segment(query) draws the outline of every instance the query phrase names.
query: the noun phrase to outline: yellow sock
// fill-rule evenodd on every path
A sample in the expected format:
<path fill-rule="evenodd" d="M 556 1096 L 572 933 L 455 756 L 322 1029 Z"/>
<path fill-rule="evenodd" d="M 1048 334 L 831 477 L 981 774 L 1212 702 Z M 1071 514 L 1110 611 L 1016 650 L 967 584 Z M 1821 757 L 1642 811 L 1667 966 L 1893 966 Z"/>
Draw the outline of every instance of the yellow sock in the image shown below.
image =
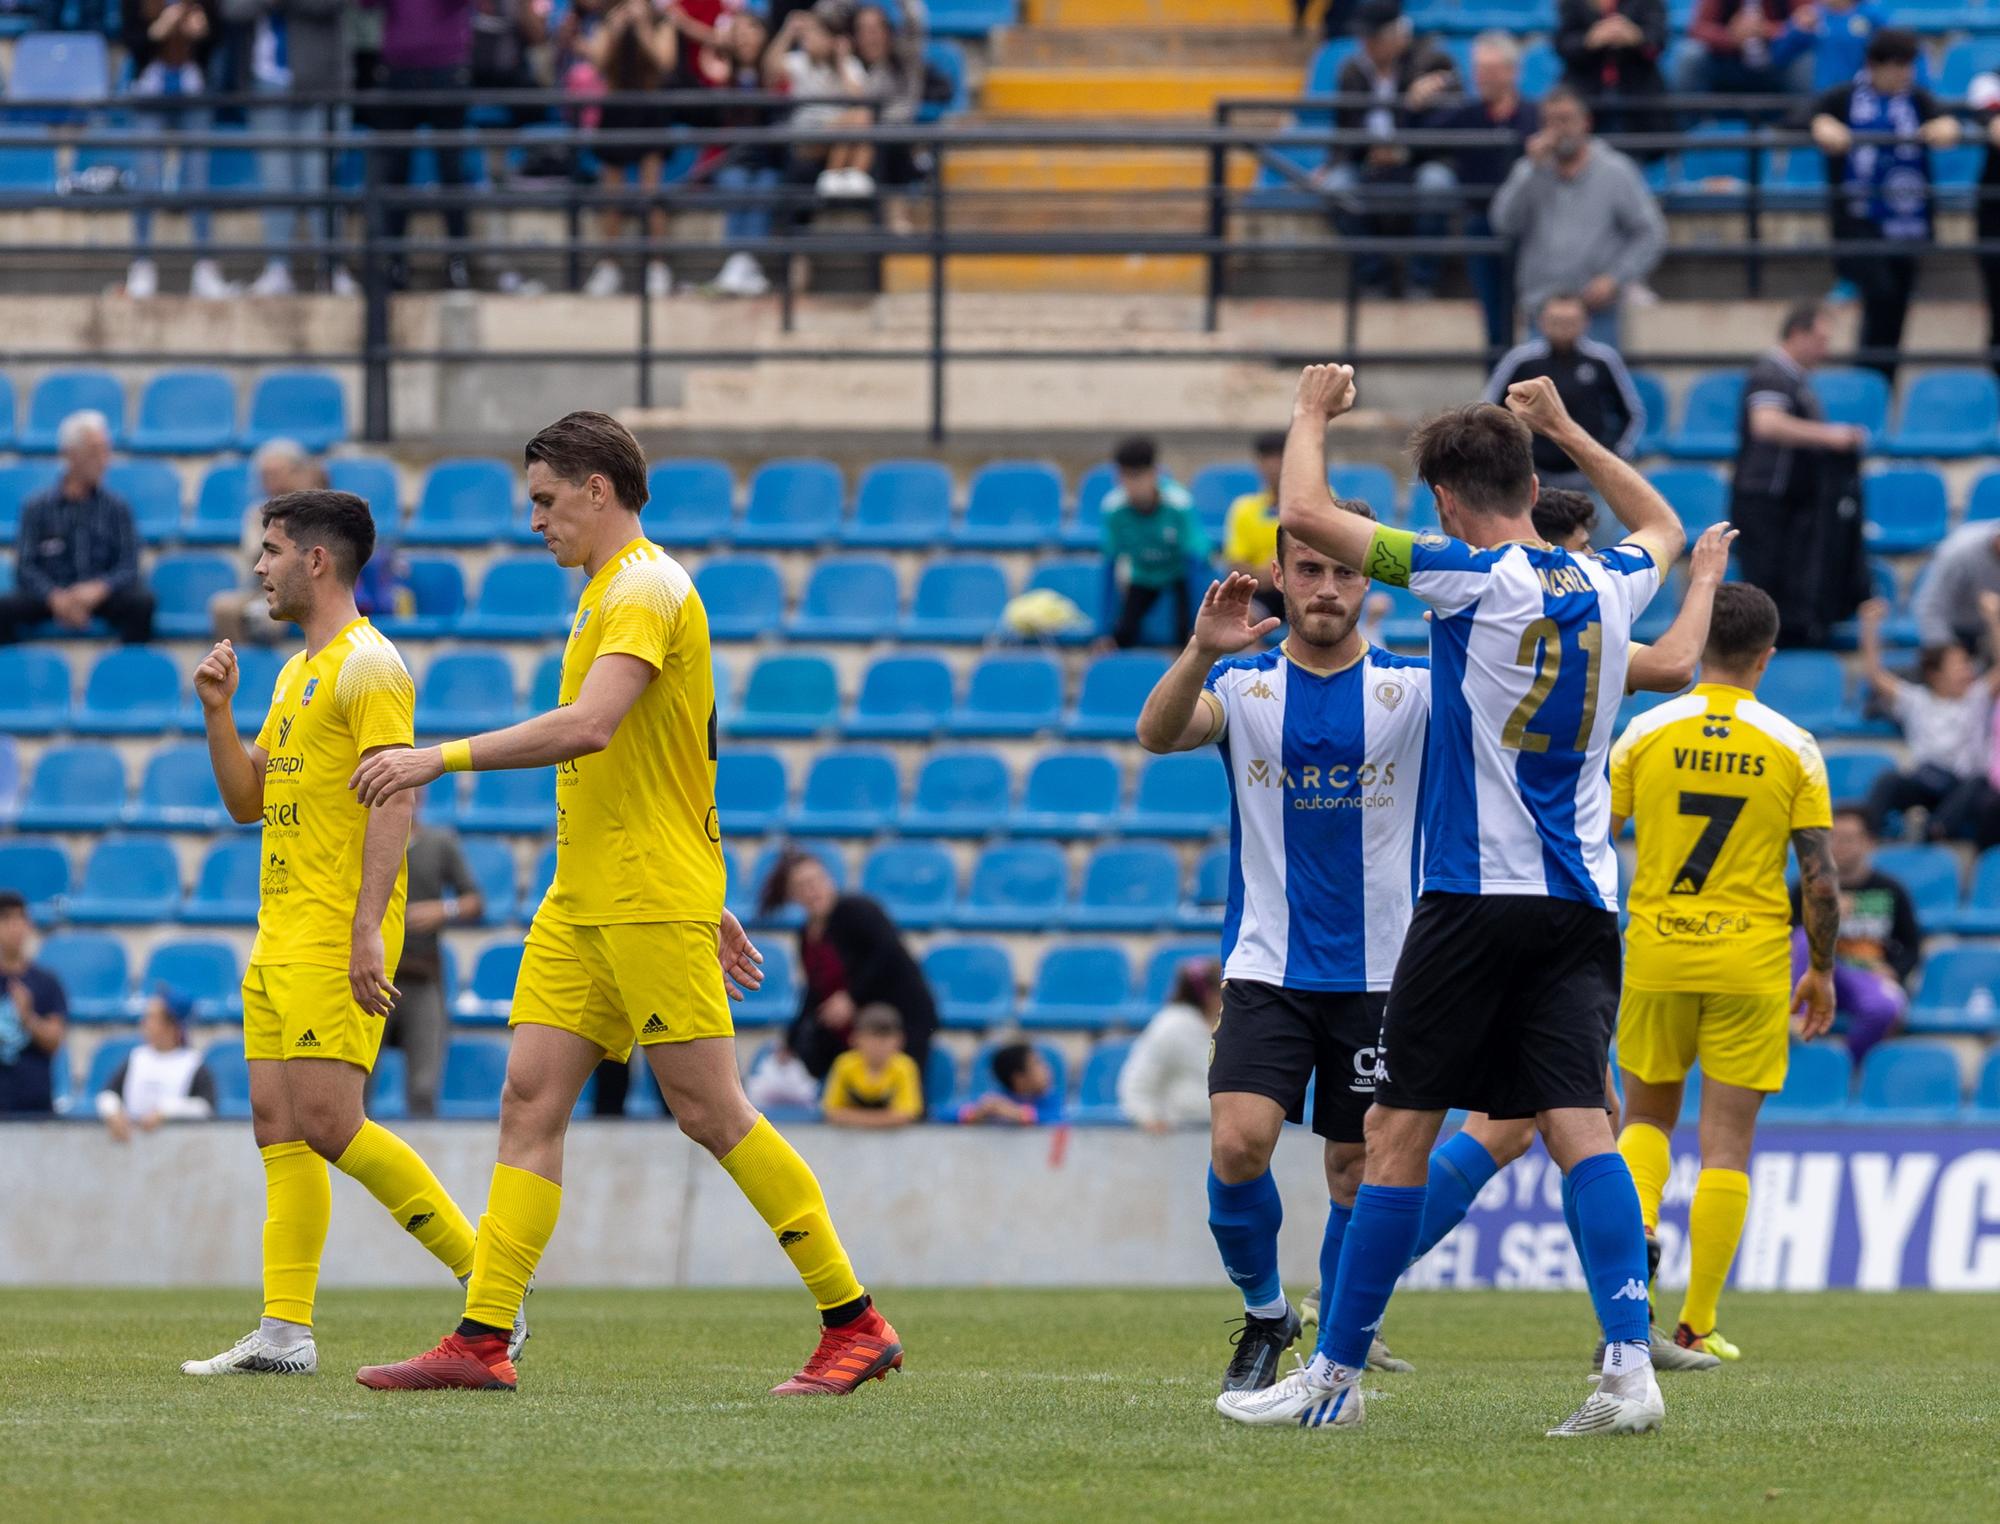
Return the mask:
<path fill-rule="evenodd" d="M 464 1317 L 498 1329 L 510 1329 L 525 1297 L 528 1283 L 556 1227 L 561 1201 L 561 1185 L 526 1170 L 495 1163 L 487 1206 L 480 1221 Z"/>
<path fill-rule="evenodd" d="M 1618 1140 L 1618 1149 L 1626 1161 L 1638 1192 L 1644 1224 L 1648 1234 L 1657 1229 L 1664 1190 L 1672 1168 L 1669 1137 L 1663 1132 L 1648 1123 L 1631 1123 L 1624 1128 Z"/>
<path fill-rule="evenodd" d="M 330 1179 L 325 1163 L 301 1140 L 261 1148 L 267 1187 L 267 1213 L 263 1229 L 264 1316 L 310 1326 L 321 1259 L 330 1221 L 331 1203 Z"/>
<path fill-rule="evenodd" d="M 1701 1335 L 1716 1328 L 1717 1306 L 1737 1250 L 1747 1213 L 1751 1185 L 1746 1172 L 1706 1167 L 1700 1172 L 1690 1214 L 1691 1266 L 1679 1320 Z"/>
<path fill-rule="evenodd" d="M 406 1142 L 373 1121 L 365 1121 L 334 1166 L 363 1185 L 418 1242 L 459 1277 L 469 1273 L 473 1260 L 473 1234 L 471 1225 L 422 1158 Z"/>
<path fill-rule="evenodd" d="M 821 1188 L 807 1163 L 764 1117 L 720 1162 L 773 1232 L 822 1311 L 855 1301 L 864 1294 L 830 1220 Z"/>

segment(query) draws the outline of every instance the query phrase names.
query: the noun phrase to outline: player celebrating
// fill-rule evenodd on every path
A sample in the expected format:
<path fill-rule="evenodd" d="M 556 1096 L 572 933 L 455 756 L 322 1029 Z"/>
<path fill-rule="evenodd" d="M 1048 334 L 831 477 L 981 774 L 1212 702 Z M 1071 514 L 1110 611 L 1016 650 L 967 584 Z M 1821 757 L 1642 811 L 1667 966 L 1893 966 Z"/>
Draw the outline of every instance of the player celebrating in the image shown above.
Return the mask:
<path fill-rule="evenodd" d="M 1782 1087 L 1788 1065 L 1790 1013 L 1802 1010 L 1801 1036 L 1815 1037 L 1830 1027 L 1834 1010 L 1833 961 L 1840 916 L 1836 873 L 1830 850 L 1831 806 L 1824 763 L 1812 736 L 1754 697 L 1778 639 L 1779 611 L 1769 595 L 1745 584 L 1720 587 L 1697 688 L 1635 719 L 1611 753 L 1614 830 L 1629 816 L 1637 822 L 1637 866 L 1632 888 L 1617 1049 L 1625 1077 L 1626 1123 L 1618 1144 L 1632 1171 L 1649 1236 L 1656 1228 L 1685 1077 L 1697 1060 L 1703 1072 L 1699 1131 L 1701 1166 L 1690 1214 L 1691 1269 L 1674 1339 L 1677 1345 L 1734 1361 L 1739 1352 L 1716 1332 L 1717 1305 L 1741 1236 L 1749 1199 L 1748 1159 L 1760 1102 Z M 1783 871 L 1788 842 L 1798 859 L 1810 965 L 1791 989 L 1790 906 Z"/>
<path fill-rule="evenodd" d="M 1618 993 L 1617 877 L 1605 773 L 1611 726 L 1625 687 L 1631 628 L 1686 540 L 1675 514 L 1643 478 L 1575 425 L 1544 378 L 1511 386 L 1506 410 L 1483 404 L 1450 411 L 1423 425 L 1412 442 L 1418 473 L 1433 489 L 1447 534 L 1409 535 L 1342 512 L 1326 493 L 1324 431 L 1355 399 L 1351 368 L 1317 365 L 1301 376 L 1281 485 L 1281 520 L 1287 533 L 1390 584 L 1408 586 L 1432 606 L 1432 715 L 1425 770 L 1423 891 L 1390 988 L 1375 1101 L 1367 1119 L 1367 1165 L 1313 1362 L 1264 1392 L 1223 1394 L 1217 1408 L 1243 1423 L 1353 1426 L 1363 1419 L 1359 1377 L 1374 1333 L 1420 1233 L 1429 1151 L 1448 1107 L 1463 1105 L 1503 1120 L 1534 1115 L 1554 1159 L 1571 1178 L 1580 1255 L 1607 1344 L 1601 1383 L 1554 1435 L 1655 1429 L 1665 1413 L 1648 1352 L 1644 1229 L 1629 1169 L 1615 1147 L 1601 1097 L 1611 1015 Z M 1568 452 L 1632 534 L 1625 543 L 1588 558 L 1548 546 L 1534 532 L 1530 428 Z"/>
<path fill-rule="evenodd" d="M 263 820 L 259 926 L 242 990 L 254 1135 L 263 1158 L 268 1195 L 263 1241 L 264 1314 L 260 1327 L 219 1356 L 182 1365 L 186 1374 L 311 1373 L 318 1365 L 311 1313 L 332 1207 L 326 1160 L 362 1184 L 423 1246 L 463 1280 L 475 1261 L 471 1225 L 425 1163 L 406 1143 L 363 1115 L 364 1092 L 397 991 L 391 979 L 403 942 L 410 799 L 370 812 L 351 799 L 344 782 L 361 761 L 407 751 L 412 743 L 413 684 L 397 652 L 357 611 L 353 585 L 375 546 L 375 529 L 365 501 L 340 491 L 302 491 L 274 497 L 264 506 L 262 553 L 257 563 L 273 620 L 300 625 L 307 645 L 281 669 L 263 728 L 248 749 L 239 739 L 231 710 L 240 670 L 230 642 L 216 644 L 194 673 L 213 769 L 225 808 L 240 824 Z M 526 1327 L 510 1316 L 514 1352 L 526 1338 Z"/>
<path fill-rule="evenodd" d="M 1209 1220 L 1225 1269 L 1244 1297 L 1245 1319 L 1221 1385 L 1224 1392 L 1268 1388 L 1302 1325 L 1279 1281 L 1277 1241 L 1283 1208 L 1268 1165 L 1285 1119 L 1302 1120 L 1305 1091 L 1317 1072 L 1311 1126 L 1323 1138 L 1330 1205 L 1321 1256 L 1322 1281 L 1330 1288 L 1363 1167 L 1363 1120 L 1375 1087 L 1375 1050 L 1390 975 L 1409 922 L 1416 818 L 1429 699 L 1429 663 L 1371 647 L 1355 628 L 1369 587 L 1366 577 L 1279 530 L 1273 577 L 1291 620 L 1281 648 L 1260 649 L 1278 619 L 1251 622 L 1256 579 L 1240 572 L 1208 588 L 1189 644 L 1150 695 L 1137 724 L 1138 739 L 1153 752 L 1185 751 L 1213 743 L 1221 749 L 1231 790 L 1233 855 L 1223 937 L 1223 1009 L 1210 1060 L 1211 1132 Z M 1377 1340 L 1369 1352 L 1384 1367 L 1391 1358 Z M 1372 518 L 1366 504 L 1343 504 L 1350 513 Z"/>
<path fill-rule="evenodd" d="M 505 1334 L 558 1219 L 564 1136 L 574 1104 L 599 1062 L 643 1046 L 668 1107 L 684 1133 L 715 1155 L 774 1233 L 816 1301 L 825 1325 L 817 1352 L 777 1393 L 846 1393 L 902 1364 L 902 1344 L 857 1282 L 810 1167 L 745 1098 L 738 1077 L 725 977 L 755 987 L 757 954 L 723 905 L 724 875 L 714 794 L 717 731 L 708 620 L 685 570 L 642 535 L 638 513 L 648 499 L 645 456 L 628 430 L 603 413 L 574 412 L 539 432 L 524 449 L 533 523 L 560 564 L 589 574 L 564 652 L 558 707 L 516 726 L 431 748 L 368 759 L 351 779 L 358 800 L 376 809 L 447 772 L 557 766 L 556 876 L 528 934 L 512 1007 L 513 1038 L 502 1105 L 500 1144 L 462 1323 L 431 1352 L 399 1364 L 361 1369 L 357 1380 L 375 1389 L 515 1388 Z"/>

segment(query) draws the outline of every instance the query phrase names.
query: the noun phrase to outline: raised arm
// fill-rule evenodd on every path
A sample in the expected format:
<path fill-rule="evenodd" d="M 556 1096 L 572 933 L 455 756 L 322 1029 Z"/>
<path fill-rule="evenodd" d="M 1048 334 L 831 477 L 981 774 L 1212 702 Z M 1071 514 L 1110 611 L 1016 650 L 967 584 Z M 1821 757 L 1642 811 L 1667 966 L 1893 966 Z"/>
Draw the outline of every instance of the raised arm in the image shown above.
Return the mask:
<path fill-rule="evenodd" d="M 1726 576 L 1730 546 L 1739 534 L 1725 522 L 1710 527 L 1698 538 L 1691 556 L 1691 575 L 1685 600 L 1667 632 L 1656 643 L 1633 645 L 1627 676 L 1627 691 L 1677 693 L 1692 681 L 1707 639 L 1715 591 Z"/>
<path fill-rule="evenodd" d="M 1882 660 L 1881 629 L 1891 611 L 1887 600 L 1872 598 L 1862 604 L 1857 612 L 1859 628 L 1859 651 L 1865 680 L 1884 704 L 1893 707 L 1899 698 L 1902 683 L 1887 670 Z"/>
<path fill-rule="evenodd" d="M 1799 1036 L 1809 1040 L 1829 1030 L 1835 1014 L 1834 957 L 1841 916 L 1837 874 L 1830 850 L 1830 830 L 1822 826 L 1793 831 L 1791 841 L 1800 866 L 1800 917 L 1808 941 L 1809 965 L 1796 984 L 1792 1007 L 1800 1016 Z"/>
<path fill-rule="evenodd" d="M 1352 366 L 1329 364 L 1305 367 L 1295 393 L 1294 411 L 1284 454 L 1279 493 L 1280 524 L 1284 532 L 1348 567 L 1366 572 L 1377 527 L 1376 522 L 1339 509 L 1328 485 L 1325 449 L 1325 432 L 1334 419 L 1353 409 L 1358 391 Z"/>
<path fill-rule="evenodd" d="M 1220 701 L 1211 694 L 1204 697 L 1206 678 L 1216 661 L 1256 646 L 1281 623 L 1274 617 L 1251 623 L 1251 596 L 1257 585 L 1255 577 L 1233 571 L 1224 580 L 1212 583 L 1205 594 L 1189 642 L 1147 698 L 1136 726 L 1137 739 L 1149 752 L 1166 753 L 1192 750 L 1214 741 L 1222 731 L 1225 717 Z"/>
<path fill-rule="evenodd" d="M 1629 463 L 1592 437 L 1567 412 L 1550 378 L 1541 377 L 1515 383 L 1508 390 L 1506 406 L 1531 428 L 1568 454 L 1626 529 L 1628 539 L 1646 549 L 1662 572 L 1677 560 L 1686 544 L 1685 530 L 1677 514 L 1655 488 Z"/>
<path fill-rule="evenodd" d="M 209 755 L 221 798 L 232 820 L 244 825 L 261 820 L 266 754 L 256 745 L 244 746 L 233 718 L 232 703 L 240 678 L 237 658 L 229 640 L 216 644 L 195 670 L 194 687 L 202 709 Z"/>

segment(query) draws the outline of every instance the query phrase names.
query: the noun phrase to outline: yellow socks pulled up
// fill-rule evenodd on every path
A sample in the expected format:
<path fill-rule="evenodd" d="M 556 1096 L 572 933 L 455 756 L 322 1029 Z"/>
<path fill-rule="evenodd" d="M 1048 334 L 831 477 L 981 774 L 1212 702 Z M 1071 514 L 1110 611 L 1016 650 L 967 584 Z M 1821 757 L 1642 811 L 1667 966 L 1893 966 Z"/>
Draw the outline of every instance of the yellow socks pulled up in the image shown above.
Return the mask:
<path fill-rule="evenodd" d="M 334 1166 L 364 1186 L 421 1245 L 461 1278 L 471 1270 L 474 1256 L 472 1226 L 421 1157 L 407 1143 L 373 1121 L 365 1121 Z"/>
<path fill-rule="evenodd" d="M 320 1262 L 330 1222 L 331 1203 L 330 1177 L 325 1163 L 301 1140 L 260 1148 L 266 1177 L 267 1213 L 263 1229 L 264 1317 L 311 1326 Z"/>
<path fill-rule="evenodd" d="M 754 1128 L 719 1162 L 773 1232 L 822 1312 L 857 1300 L 864 1294 L 830 1220 L 821 1188 L 809 1166 L 766 1118 L 760 1117 Z"/>
<path fill-rule="evenodd" d="M 464 1314 L 465 1319 L 503 1330 L 510 1329 L 525 1297 L 528 1284 L 554 1232 L 560 1209 L 561 1185 L 531 1172 L 497 1162 L 492 1175 L 487 1206 L 480 1220 Z"/>
<path fill-rule="evenodd" d="M 1626 1161 L 1638 1193 L 1644 1225 L 1649 1234 L 1657 1230 L 1664 1190 L 1671 1171 L 1671 1150 L 1668 1135 L 1650 1124 L 1633 1122 L 1624 1128 L 1618 1140 L 1618 1150 Z"/>
<path fill-rule="evenodd" d="M 1705 1168 L 1700 1172 L 1690 1212 L 1690 1273 L 1679 1320 L 1701 1335 L 1715 1330 L 1719 1298 L 1727 1280 L 1747 1216 L 1750 1187 L 1748 1174 L 1733 1169 Z"/>

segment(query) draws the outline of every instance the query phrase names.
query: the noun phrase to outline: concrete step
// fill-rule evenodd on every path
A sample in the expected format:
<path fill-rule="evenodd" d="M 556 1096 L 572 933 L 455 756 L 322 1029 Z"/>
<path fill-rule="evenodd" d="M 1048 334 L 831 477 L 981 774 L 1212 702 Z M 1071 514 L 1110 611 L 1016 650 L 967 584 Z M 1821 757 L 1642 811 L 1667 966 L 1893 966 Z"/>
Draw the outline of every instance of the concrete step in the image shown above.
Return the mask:
<path fill-rule="evenodd" d="M 1193 72 L 1153 69 L 995 69 L 987 75 L 982 104 L 989 116 L 1172 118 L 1209 119 L 1217 100 L 1226 97 L 1280 97 L 1296 94 L 1300 81 L 1295 69 L 1240 69 Z"/>
<path fill-rule="evenodd" d="M 1205 262 L 1197 256 L 1079 256 L 969 255 L 950 257 L 946 274 L 948 288 L 955 293 L 1093 293 L 1195 295 L 1204 289 Z M 927 256 L 896 255 L 883 260 L 882 288 L 885 295 L 929 291 L 931 264 Z"/>
<path fill-rule="evenodd" d="M 1208 197 L 1194 192 L 1169 196 L 1088 192 L 1016 196 L 956 203 L 949 221 L 953 232 L 1032 233 L 1053 234 L 1114 227 L 1136 233 L 1200 235 L 1208 226 Z M 920 215 L 918 225 L 928 225 Z"/>
<path fill-rule="evenodd" d="M 1293 20 L 1292 0 L 1027 0 L 1022 10 L 1025 26 L 1059 28 L 1108 28 L 1113 27 L 1215 29 L 1250 27 L 1290 28 Z"/>
<path fill-rule="evenodd" d="M 1147 29 L 1007 29 L 995 34 L 989 49 L 991 67 L 1156 67 L 1167 65 L 1197 69 L 1225 68 L 1290 68 L 1302 75 L 1316 41 L 1297 38 L 1281 28 L 1251 28 L 1155 30 Z"/>
<path fill-rule="evenodd" d="M 1100 150 L 1037 148 L 954 149 L 945 158 L 945 182 L 951 189 L 1075 192 L 1198 190 L 1208 186 L 1208 155 L 1200 150 Z M 1255 165 L 1245 154 L 1230 155 L 1229 181 L 1238 190 L 1255 181 Z"/>

